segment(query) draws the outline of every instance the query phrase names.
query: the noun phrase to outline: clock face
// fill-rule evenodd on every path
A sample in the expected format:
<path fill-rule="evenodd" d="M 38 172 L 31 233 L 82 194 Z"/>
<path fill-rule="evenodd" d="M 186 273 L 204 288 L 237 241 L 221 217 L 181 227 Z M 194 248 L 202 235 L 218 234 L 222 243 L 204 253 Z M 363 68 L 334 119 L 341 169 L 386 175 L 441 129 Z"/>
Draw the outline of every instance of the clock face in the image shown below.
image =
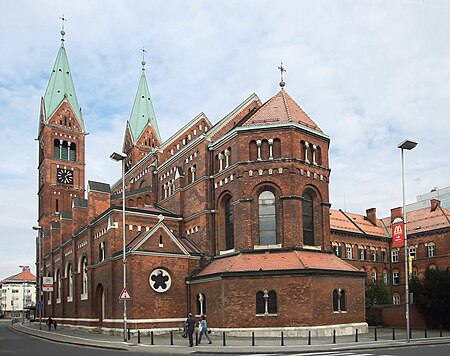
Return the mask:
<path fill-rule="evenodd" d="M 57 168 L 57 179 L 58 183 L 69 184 L 73 184 L 73 171 L 66 169 Z"/>

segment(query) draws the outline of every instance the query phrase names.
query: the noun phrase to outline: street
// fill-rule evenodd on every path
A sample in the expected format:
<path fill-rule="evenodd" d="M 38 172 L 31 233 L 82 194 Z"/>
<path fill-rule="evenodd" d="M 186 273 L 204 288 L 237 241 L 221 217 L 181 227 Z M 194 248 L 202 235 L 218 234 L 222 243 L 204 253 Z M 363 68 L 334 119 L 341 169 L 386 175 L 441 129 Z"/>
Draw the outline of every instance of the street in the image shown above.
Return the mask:
<path fill-rule="evenodd" d="M 186 347 L 180 347 L 172 350 L 166 349 L 157 349 L 149 347 L 144 351 L 140 348 L 134 351 L 132 346 L 130 351 L 106 349 L 83 346 L 79 346 L 51 341 L 19 332 L 10 329 L 11 320 L 0 320 L 0 355 L 16 355 L 20 356 L 24 355 L 69 356 L 82 356 L 93 355 L 97 356 L 116 355 L 130 353 L 134 355 L 166 355 L 171 353 L 188 354 L 200 353 L 203 355 L 214 355 L 216 352 L 204 349 L 200 346 L 190 349 Z M 264 353 L 264 349 L 260 349 L 256 352 L 262 356 L 276 356 L 280 355 L 293 356 L 373 356 L 377 355 L 382 356 L 420 356 L 424 355 L 437 356 L 450 356 L 450 344 L 420 345 L 416 345 L 397 347 L 388 347 L 380 349 L 363 349 L 363 344 L 359 343 L 353 350 L 333 350 L 335 346 L 329 345 L 330 351 L 320 352 L 307 351 L 303 352 L 282 350 L 278 352 L 268 352 Z M 228 352 L 222 350 L 219 352 L 237 356 L 255 354 L 256 353 L 243 353 L 235 352 L 236 349 L 229 349 Z"/>

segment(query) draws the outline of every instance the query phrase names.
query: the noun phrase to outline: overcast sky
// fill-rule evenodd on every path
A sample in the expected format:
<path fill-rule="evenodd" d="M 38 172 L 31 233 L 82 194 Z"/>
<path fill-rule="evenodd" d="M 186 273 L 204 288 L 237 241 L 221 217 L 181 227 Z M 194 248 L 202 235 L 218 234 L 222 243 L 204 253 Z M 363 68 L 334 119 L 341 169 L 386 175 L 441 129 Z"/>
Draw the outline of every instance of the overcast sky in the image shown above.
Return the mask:
<path fill-rule="evenodd" d="M 49 1 L 4 0 L 1 5 L 0 40 L 0 182 L 0 279 L 19 272 L 19 265 L 30 265 L 35 274 L 35 234 L 31 228 L 37 221 L 37 133 L 40 98 L 44 93 L 60 43 L 61 16 L 65 14 L 66 48 L 79 100 L 89 134 L 86 139 L 86 165 L 87 179 L 113 183 L 120 177 L 120 167 L 109 159 L 110 153 L 121 149 L 125 124 L 130 114 L 140 75 L 143 46 L 146 50 L 147 76 L 154 107 L 163 141 L 169 137 L 199 113 L 204 112 L 214 124 L 255 91 L 263 103 L 278 91 L 280 60 L 284 62 L 286 90 L 331 139 L 330 159 L 331 175 L 330 192 L 332 208 L 363 214 L 367 208 L 375 207 L 379 217 L 388 216 L 391 208 L 401 206 L 401 156 L 397 144 L 407 137 L 419 142 L 418 148 L 406 153 L 406 177 L 407 203 L 414 202 L 416 195 L 450 185 L 450 2 L 445 0 L 351 1 L 185 1 L 97 1 L 93 0 Z"/>

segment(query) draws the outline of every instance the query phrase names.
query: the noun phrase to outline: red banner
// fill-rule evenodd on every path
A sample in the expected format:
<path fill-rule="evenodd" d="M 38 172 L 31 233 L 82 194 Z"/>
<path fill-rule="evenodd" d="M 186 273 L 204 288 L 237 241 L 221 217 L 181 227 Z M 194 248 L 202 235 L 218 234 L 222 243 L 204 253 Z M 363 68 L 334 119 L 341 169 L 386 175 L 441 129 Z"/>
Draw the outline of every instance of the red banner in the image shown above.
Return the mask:
<path fill-rule="evenodd" d="M 403 221 L 398 222 L 392 225 L 392 247 L 400 247 L 404 245 L 404 227 Z"/>

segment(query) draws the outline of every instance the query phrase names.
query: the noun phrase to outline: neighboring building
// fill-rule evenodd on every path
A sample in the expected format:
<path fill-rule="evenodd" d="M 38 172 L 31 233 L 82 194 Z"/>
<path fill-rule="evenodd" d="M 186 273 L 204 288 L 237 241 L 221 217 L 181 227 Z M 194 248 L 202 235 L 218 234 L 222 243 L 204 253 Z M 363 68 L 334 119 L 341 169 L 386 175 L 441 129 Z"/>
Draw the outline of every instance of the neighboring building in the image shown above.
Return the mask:
<path fill-rule="evenodd" d="M 443 208 L 450 210 L 450 186 L 443 188 L 434 187 L 429 193 L 421 194 L 417 196 L 417 202 L 406 205 L 406 211 L 412 211 L 432 206 L 431 205 L 431 201 L 432 199 L 440 201 Z"/>
<path fill-rule="evenodd" d="M 30 307 L 34 307 L 36 303 L 36 278 L 30 271 L 29 265 L 22 267 L 22 272 L 4 279 L 0 283 L 1 314 L 7 318 L 22 318 L 24 309 L 26 310 Z"/>
<path fill-rule="evenodd" d="M 381 219 L 376 218 L 376 209 L 368 209 L 365 216 L 335 210 L 331 210 L 331 238 L 333 249 L 337 255 L 362 271 L 367 271 L 367 279 L 382 281 L 388 286 L 392 296 L 393 304 L 404 304 L 405 278 L 405 260 L 404 247 L 398 248 L 391 248 L 391 223 L 397 218 L 402 218 L 402 208 L 395 208 L 390 211 L 392 216 Z M 450 265 L 450 212 L 442 207 L 439 201 L 432 199 L 430 207 L 407 212 L 407 230 L 409 255 L 411 259 L 409 265 L 410 275 L 423 275 L 427 268 L 449 269 Z"/>
<path fill-rule="evenodd" d="M 208 325 L 217 330 L 257 329 L 269 332 L 289 331 L 290 335 L 331 332 L 331 327 L 341 333 L 366 331 L 364 296 L 365 273 L 333 254 L 331 249 L 329 187 L 330 170 L 328 156 L 330 139 L 286 92 L 282 80 L 280 91 L 264 103 L 254 93 L 214 125 L 202 112 L 167 140 L 161 138 L 145 75 L 145 61 L 130 118 L 126 124 L 123 149 L 127 156 L 125 163 L 125 188 L 126 202 L 122 202 L 122 179 L 111 186 L 105 183 L 88 181 L 85 199 L 85 144 L 86 130 L 66 54 L 63 33 L 62 42 L 41 105 L 39 121 L 39 220 L 43 261 L 37 261 L 40 276 L 51 276 L 54 280 L 54 292 L 44 292 L 45 315 L 50 315 L 63 324 L 116 328 L 122 328 L 123 307 L 118 300 L 122 290 L 122 232 L 126 232 L 127 289 L 132 298 L 127 304 L 128 325 L 134 329 L 179 328 L 190 311 L 208 316 Z M 122 224 L 122 203 L 126 204 L 126 222 Z"/>

